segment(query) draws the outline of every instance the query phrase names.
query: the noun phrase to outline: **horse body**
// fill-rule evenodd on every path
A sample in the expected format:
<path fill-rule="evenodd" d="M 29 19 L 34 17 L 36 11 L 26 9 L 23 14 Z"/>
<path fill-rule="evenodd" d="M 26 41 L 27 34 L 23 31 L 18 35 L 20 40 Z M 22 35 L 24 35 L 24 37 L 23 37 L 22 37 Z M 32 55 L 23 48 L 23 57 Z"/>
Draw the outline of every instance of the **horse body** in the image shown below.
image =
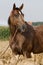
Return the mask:
<path fill-rule="evenodd" d="M 30 25 L 26 25 L 29 27 L 27 29 L 29 30 L 22 33 L 22 35 L 26 38 L 25 41 L 22 46 L 23 46 L 22 49 L 24 53 L 24 56 L 26 53 L 26 57 L 30 57 L 31 52 L 33 52 L 35 54 L 43 53 L 43 25 L 39 26 L 34 30 L 34 28 Z"/>
<path fill-rule="evenodd" d="M 34 46 L 33 53 L 39 53 L 43 52 L 43 25 L 42 25 L 35 27 L 35 35 L 36 37 L 35 36 Z"/>
<path fill-rule="evenodd" d="M 22 46 L 22 48 L 24 56 L 29 57 L 31 57 L 31 55 L 30 55 L 33 49 L 34 44 L 33 43 L 34 38 L 35 36 L 35 32 L 33 27 L 27 24 L 26 23 L 27 27 L 27 30 L 21 34 L 25 37 L 25 40 Z"/>

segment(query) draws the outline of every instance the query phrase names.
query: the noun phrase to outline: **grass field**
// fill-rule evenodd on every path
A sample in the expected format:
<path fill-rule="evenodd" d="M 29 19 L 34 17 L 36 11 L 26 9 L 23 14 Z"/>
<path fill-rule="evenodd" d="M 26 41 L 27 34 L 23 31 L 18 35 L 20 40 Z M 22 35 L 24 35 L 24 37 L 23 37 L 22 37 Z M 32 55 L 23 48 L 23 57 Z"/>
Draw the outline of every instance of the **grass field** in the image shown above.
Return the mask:
<path fill-rule="evenodd" d="M 10 32 L 9 27 L 1 26 L 0 27 L 0 40 L 8 40 L 10 35 Z"/>
<path fill-rule="evenodd" d="M 32 58 L 25 58 L 25 57 L 20 55 L 19 59 L 18 56 L 14 56 L 14 54 L 12 54 L 12 52 L 9 46 L 9 50 L 8 48 L 7 50 L 1 57 L 2 52 L 4 52 L 7 47 L 9 43 L 9 41 L 0 41 L 0 65 L 43 65 L 43 53 L 34 55 Z M 36 61 L 33 60 L 36 58 Z"/>

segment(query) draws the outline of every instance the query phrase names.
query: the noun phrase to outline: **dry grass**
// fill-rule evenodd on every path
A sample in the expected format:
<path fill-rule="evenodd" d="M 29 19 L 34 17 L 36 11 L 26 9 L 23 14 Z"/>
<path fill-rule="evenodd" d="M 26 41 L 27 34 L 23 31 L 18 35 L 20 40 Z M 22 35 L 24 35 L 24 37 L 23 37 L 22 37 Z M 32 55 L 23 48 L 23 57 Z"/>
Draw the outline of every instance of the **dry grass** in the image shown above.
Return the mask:
<path fill-rule="evenodd" d="M 5 49 L 8 45 L 10 43 L 7 41 L 0 41 L 0 65 L 43 65 L 43 52 L 42 54 L 34 55 L 33 58 L 29 59 L 26 58 L 21 55 L 20 57 L 18 56 L 15 57 L 12 53 L 11 49 L 9 48 L 3 56 L 1 56 L 1 54 Z M 36 61 L 33 59 L 36 58 Z M 34 61 L 35 61 L 35 62 L 34 63 Z"/>

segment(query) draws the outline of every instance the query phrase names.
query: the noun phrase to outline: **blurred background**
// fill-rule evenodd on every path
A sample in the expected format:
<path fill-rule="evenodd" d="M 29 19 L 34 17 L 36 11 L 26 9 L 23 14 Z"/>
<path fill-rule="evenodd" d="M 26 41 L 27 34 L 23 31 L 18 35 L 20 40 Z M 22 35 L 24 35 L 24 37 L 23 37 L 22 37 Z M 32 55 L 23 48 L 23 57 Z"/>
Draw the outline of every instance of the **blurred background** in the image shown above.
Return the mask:
<path fill-rule="evenodd" d="M 8 18 L 11 11 L 14 3 L 15 3 L 18 8 L 23 2 L 24 6 L 24 7 L 22 11 L 24 14 L 24 18 L 29 24 L 37 26 L 38 25 L 43 24 L 43 0 L 0 0 L 0 39 L 7 39 L 5 38 L 9 39 L 10 32 L 8 26 Z"/>

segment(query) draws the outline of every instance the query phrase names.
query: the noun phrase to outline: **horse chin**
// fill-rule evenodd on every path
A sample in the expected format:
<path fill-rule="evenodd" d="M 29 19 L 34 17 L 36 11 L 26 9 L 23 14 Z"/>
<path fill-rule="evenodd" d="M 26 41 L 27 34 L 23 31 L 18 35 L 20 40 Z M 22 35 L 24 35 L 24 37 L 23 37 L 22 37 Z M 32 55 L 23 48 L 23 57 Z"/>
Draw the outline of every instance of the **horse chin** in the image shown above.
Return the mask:
<path fill-rule="evenodd" d="M 25 32 L 25 29 L 20 29 L 21 34 L 23 32 Z"/>
<path fill-rule="evenodd" d="M 20 32 L 24 32 L 25 30 L 25 28 L 24 30 L 21 26 L 20 28 Z"/>
<path fill-rule="evenodd" d="M 26 28 L 27 28 L 26 25 L 21 25 L 23 26 L 18 26 L 18 28 L 20 31 L 21 32 L 25 32 Z"/>

